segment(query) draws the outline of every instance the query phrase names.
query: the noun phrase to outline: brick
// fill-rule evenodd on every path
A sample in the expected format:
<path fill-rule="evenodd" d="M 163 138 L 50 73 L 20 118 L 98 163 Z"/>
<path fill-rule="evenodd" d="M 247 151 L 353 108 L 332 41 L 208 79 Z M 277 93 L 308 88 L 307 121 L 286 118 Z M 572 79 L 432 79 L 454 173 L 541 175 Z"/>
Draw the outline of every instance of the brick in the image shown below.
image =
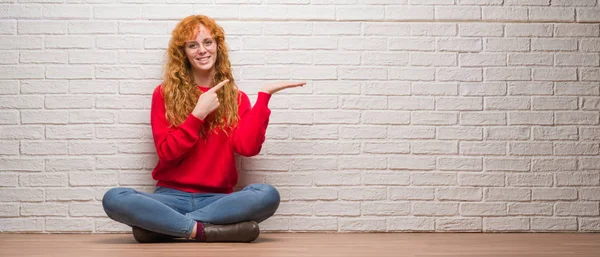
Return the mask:
<path fill-rule="evenodd" d="M 533 138 L 537 140 L 577 140 L 578 136 L 577 127 L 566 127 L 563 126 L 559 127 L 533 127 Z"/>
<path fill-rule="evenodd" d="M 435 40 L 430 38 L 390 38 L 388 42 L 388 47 L 390 51 L 397 50 L 404 50 L 425 51 L 431 51 L 435 50 Z"/>
<path fill-rule="evenodd" d="M 315 211 L 315 215 L 318 216 L 360 216 L 360 206 L 358 202 L 318 202 L 314 204 Z"/>
<path fill-rule="evenodd" d="M 596 37 L 600 36 L 600 25 L 596 24 L 556 24 L 554 33 L 555 37 Z"/>
<path fill-rule="evenodd" d="M 548 53 L 508 53 L 508 65 L 513 66 L 552 66 L 554 62 L 554 57 L 552 54 Z M 538 40 L 533 42 L 539 42 Z"/>
<path fill-rule="evenodd" d="M 562 7 L 530 7 L 529 10 L 529 20 L 534 21 L 551 21 L 560 22 L 575 21 L 575 12 L 574 8 Z"/>
<path fill-rule="evenodd" d="M 375 124 L 379 125 L 386 124 L 408 124 L 410 120 L 409 112 L 393 111 L 365 111 L 362 116 L 363 123 L 368 124 Z"/>
<path fill-rule="evenodd" d="M 458 180 L 458 184 L 462 186 L 505 186 L 504 178 L 504 174 L 468 174 L 459 174 Z"/>
<path fill-rule="evenodd" d="M 598 12 L 597 8 L 576 8 L 576 14 L 578 23 L 579 22 L 599 22 L 600 20 L 600 15 Z"/>
<path fill-rule="evenodd" d="M 387 166 L 387 162 L 385 158 L 379 157 L 370 157 L 367 156 L 363 157 L 357 157 L 341 158 L 339 168 L 344 170 L 351 169 L 359 169 L 363 170 L 376 169 L 385 169 Z"/>
<path fill-rule="evenodd" d="M 553 82 L 509 82 L 509 95 L 553 95 Z"/>
<path fill-rule="evenodd" d="M 478 96 L 499 95 L 506 95 L 506 87 L 505 83 L 495 82 L 461 82 L 459 88 L 460 95 L 469 96 Z"/>
<path fill-rule="evenodd" d="M 531 47 L 533 51 L 576 51 L 578 46 L 577 40 L 573 39 L 548 38 L 538 38 L 533 40 L 532 38 Z"/>
<path fill-rule="evenodd" d="M 410 178 L 408 174 L 393 172 L 364 172 L 362 178 L 362 183 L 366 185 L 405 185 L 409 185 Z"/>
<path fill-rule="evenodd" d="M 21 207 L 21 216 L 59 216 L 66 217 L 68 213 L 68 206 L 64 204 L 44 203 L 37 204 L 23 204 Z"/>
<path fill-rule="evenodd" d="M 361 24 L 364 35 L 371 35 L 378 36 L 376 35 L 387 36 L 406 36 L 410 35 L 410 24 L 394 23 L 371 23 L 365 22 Z"/>
<path fill-rule="evenodd" d="M 340 200 L 355 201 L 368 201 L 385 200 L 387 197 L 387 191 L 385 187 L 376 187 L 362 188 L 356 187 L 358 188 L 340 188 L 338 195 Z"/>
<path fill-rule="evenodd" d="M 575 159 L 561 158 L 534 158 L 532 161 L 532 171 L 571 171 L 577 169 L 577 162 Z"/>
<path fill-rule="evenodd" d="M 531 107 L 530 98 L 524 97 L 488 97 L 483 100 L 485 101 L 485 110 L 529 110 Z"/>
<path fill-rule="evenodd" d="M 68 178 L 67 174 L 26 174 L 24 175 L 20 175 L 19 180 L 21 186 L 28 187 L 63 187 L 68 186 Z"/>
<path fill-rule="evenodd" d="M 436 106 L 438 110 L 456 110 L 460 111 L 475 110 L 483 110 L 483 98 L 473 97 L 466 98 L 464 97 L 439 97 L 436 102 Z"/>
<path fill-rule="evenodd" d="M 595 95 L 600 95 L 600 83 L 590 82 L 557 82 L 555 86 L 555 95 L 568 95 L 579 96 L 592 95 L 597 96 Z"/>
<path fill-rule="evenodd" d="M 361 218 L 359 219 L 340 219 L 340 231 L 386 231 L 386 219 L 369 219 Z"/>
<path fill-rule="evenodd" d="M 434 81 L 434 76 L 435 70 L 432 68 L 400 68 L 392 67 L 389 71 L 388 79 L 398 80 L 419 81 Z M 450 79 L 453 74 L 451 72 L 447 72 L 447 75 Z M 462 75 L 458 73 L 454 76 L 459 76 Z M 462 74 L 468 74 L 470 73 L 463 72 Z"/>
<path fill-rule="evenodd" d="M 542 203 L 508 203 L 508 214 L 511 215 L 535 216 L 550 216 L 553 212 L 553 208 L 552 204 Z"/>
<path fill-rule="evenodd" d="M 507 216 L 507 209 L 506 204 L 502 203 L 460 203 L 460 214 L 468 217 L 469 216 Z"/>
<path fill-rule="evenodd" d="M 573 111 L 571 112 L 565 111 L 561 112 L 556 112 L 556 124 L 565 125 L 593 125 L 599 123 L 599 113 L 590 111 Z"/>
<path fill-rule="evenodd" d="M 441 200 L 460 201 L 481 201 L 482 197 L 482 189 L 478 188 L 462 188 L 438 188 L 436 192 L 437 199 Z"/>
<path fill-rule="evenodd" d="M 457 113 L 451 112 L 413 112 L 411 119 L 413 124 L 418 125 L 450 125 L 457 124 Z"/>
<path fill-rule="evenodd" d="M 578 189 L 579 193 L 579 198 L 582 200 L 595 201 L 600 200 L 600 188 L 580 188 Z M 569 190 L 570 189 L 563 189 L 565 190 Z M 572 189 L 570 190 L 575 190 L 576 189 Z M 575 192 L 575 196 L 577 195 Z M 559 200 L 563 200 L 565 199 L 561 199 Z"/>
<path fill-rule="evenodd" d="M 504 38 L 500 39 L 490 38 L 491 39 L 486 39 L 484 44 L 485 46 L 485 50 L 491 52 L 503 52 L 507 51 L 516 52 L 525 52 L 530 50 L 531 46 L 530 39 L 512 38 Z"/>
<path fill-rule="evenodd" d="M 409 95 L 411 90 L 410 84 L 407 82 L 367 82 L 363 84 L 364 86 L 364 95 L 384 95 L 388 96 L 401 95 Z M 358 83 L 354 82 L 347 83 L 347 82 L 336 84 L 338 83 L 332 82 L 327 84 L 327 86 L 339 94 L 343 94 L 345 90 L 347 91 L 352 90 L 352 93 L 358 94 L 360 91 L 360 86 Z M 323 90 L 323 86 L 317 86 L 316 91 Z M 335 84 L 335 88 L 331 87 Z M 340 87 L 338 90 L 338 86 Z"/>
<path fill-rule="evenodd" d="M 290 226 L 289 224 L 290 229 L 297 231 L 337 231 L 338 223 L 338 218 L 318 217 L 299 217 L 297 218 L 290 219 Z"/>
<path fill-rule="evenodd" d="M 435 169 L 435 157 L 407 156 L 398 156 L 394 157 L 390 157 L 388 161 L 390 169 L 409 170 L 431 170 Z"/>
<path fill-rule="evenodd" d="M 478 23 L 465 23 L 459 24 L 458 31 L 458 36 L 473 37 L 499 37 L 503 36 L 504 32 L 504 26 L 500 24 Z"/>
<path fill-rule="evenodd" d="M 491 81 L 497 80 L 504 81 L 515 81 L 524 80 L 526 81 L 531 80 L 531 70 L 528 68 L 485 68 L 485 79 Z"/>
<path fill-rule="evenodd" d="M 66 94 L 68 90 L 68 81 L 60 80 L 31 80 L 27 81 L 21 81 L 21 93 L 26 94 Z M 65 56 L 66 58 L 66 53 Z"/>
<path fill-rule="evenodd" d="M 531 230 L 534 231 L 577 231 L 577 222 L 576 218 L 563 218 L 547 217 L 542 218 L 531 218 Z"/>
<path fill-rule="evenodd" d="M 61 111 L 63 110 L 57 111 L 46 110 L 42 111 L 21 111 L 21 118 L 22 124 L 43 124 L 47 125 L 54 124 L 66 124 L 68 121 L 68 111 Z"/>
<path fill-rule="evenodd" d="M 321 171 L 326 170 L 333 170 L 337 169 L 338 165 L 336 159 L 326 158 L 293 158 L 291 161 L 291 170 L 294 171 L 294 170 L 303 171 L 317 170 Z"/>
<path fill-rule="evenodd" d="M 385 12 L 386 20 L 434 20 L 434 8 L 426 6 L 411 6 L 409 7 L 386 7 Z"/>
<path fill-rule="evenodd" d="M 383 51 L 387 50 L 387 44 L 385 39 L 381 38 L 373 38 L 351 37 L 345 37 L 341 39 L 339 45 L 339 49 L 353 51 L 357 50 L 370 51 Z M 318 49 L 337 49 L 338 47 L 337 39 L 332 38 L 325 41 L 319 42 L 324 46 Z M 317 38 L 311 36 L 310 41 L 311 42 L 319 43 Z M 309 48 L 302 48 L 305 49 L 311 49 Z M 325 45 L 326 41 L 328 43 Z"/>
<path fill-rule="evenodd" d="M 389 194 L 390 200 L 434 200 L 434 188 L 418 187 L 390 187 Z"/>
<path fill-rule="evenodd" d="M 457 127 L 439 127 L 437 135 L 438 139 L 448 139 L 471 140 L 481 140 L 483 136 L 483 130 L 480 128 Z"/>
<path fill-rule="evenodd" d="M 435 22 L 437 23 L 411 23 L 411 35 L 414 36 L 453 36 L 457 35 L 457 24 L 453 23 L 441 23 Z M 400 7 L 403 8 L 405 7 Z"/>
<path fill-rule="evenodd" d="M 451 170 L 468 171 L 481 171 L 483 168 L 482 159 L 475 157 L 440 157 L 438 160 L 438 170 L 448 170 L 453 171 Z"/>
<path fill-rule="evenodd" d="M 592 218 L 581 218 L 579 223 L 580 229 L 580 231 L 600 231 L 600 219 Z"/>
<path fill-rule="evenodd" d="M 334 65 L 332 64 L 343 65 L 358 65 L 360 62 L 360 53 L 356 52 L 317 52 L 314 56 L 314 63 L 317 64 Z M 278 58 L 281 58 L 282 53 L 277 53 Z M 288 59 L 294 60 L 294 58 L 287 56 Z M 311 63 L 310 59 L 307 63 Z M 269 62 L 269 59 L 266 60 Z M 285 55 L 282 56 L 285 57 Z"/>
<path fill-rule="evenodd" d="M 32 36 L 10 35 L 8 36 L 0 35 L 0 49 L 13 50 L 21 50 L 38 49 L 42 49 L 43 40 L 41 36 Z"/>
<path fill-rule="evenodd" d="M 411 148 L 413 153 L 418 154 L 458 154 L 458 146 L 456 142 L 436 141 L 411 141 Z"/>
<path fill-rule="evenodd" d="M 370 20 L 380 20 L 384 19 L 385 13 L 385 9 L 382 7 L 367 7 L 364 6 L 360 7 L 336 7 L 336 19 L 341 20 L 357 20 L 361 21 Z"/>
<path fill-rule="evenodd" d="M 92 232 L 94 228 L 94 221 L 89 219 L 67 218 L 47 218 L 45 225 L 46 231 L 51 232 Z"/>
<path fill-rule="evenodd" d="M 594 143 L 580 142 L 575 143 L 569 142 L 556 142 L 554 146 L 554 150 L 556 155 L 596 155 L 600 152 L 599 145 Z"/>
<path fill-rule="evenodd" d="M 507 24 L 505 29 L 507 37 L 551 37 L 553 34 L 553 24 Z"/>
<path fill-rule="evenodd" d="M 328 173 L 323 173 L 316 175 L 314 183 L 318 186 L 332 186 L 339 185 L 350 186 L 354 185 L 355 186 L 360 184 L 360 173 L 354 172 L 342 172 L 336 173 L 326 172 Z"/>
<path fill-rule="evenodd" d="M 483 20 L 500 21 L 520 21 L 527 20 L 528 16 L 528 12 L 527 8 L 517 7 L 489 7 L 485 6 L 487 7 L 482 7 L 482 14 Z"/>
<path fill-rule="evenodd" d="M 556 66 L 587 66 L 596 67 L 600 65 L 600 57 L 598 54 L 578 53 L 556 53 L 555 58 Z"/>
<path fill-rule="evenodd" d="M 22 188 L 0 188 L 0 201 L 5 202 L 42 202 L 44 199 L 44 189 Z"/>
<path fill-rule="evenodd" d="M 456 185 L 456 174 L 450 173 L 416 173 L 412 175 L 411 180 L 412 185 L 419 186 L 438 186 L 442 185 L 449 186 Z"/>
<path fill-rule="evenodd" d="M 338 190 L 333 188 L 292 188 L 290 192 L 290 198 L 293 200 L 336 200 L 338 197 Z"/>
<path fill-rule="evenodd" d="M 530 159 L 502 158 L 486 158 L 484 162 L 485 168 L 488 171 L 530 171 Z"/>
<path fill-rule="evenodd" d="M 552 112 L 547 112 L 537 111 L 535 112 L 512 112 L 508 114 L 509 124 L 512 125 L 552 125 L 554 121 L 553 120 L 554 116 Z"/>
<path fill-rule="evenodd" d="M 430 97 L 417 97 L 411 96 L 413 97 L 389 97 L 388 99 L 389 109 L 402 110 L 433 110 L 435 105 L 434 98 Z"/>
<path fill-rule="evenodd" d="M 308 216 L 312 215 L 313 211 L 313 208 L 311 203 L 296 202 L 281 202 L 277 210 L 276 215 L 289 215 Z"/>
<path fill-rule="evenodd" d="M 0 219 L 0 231 L 7 232 L 36 232 L 43 231 L 44 227 L 44 219 L 32 218 L 7 218 L 5 219 Z"/>
<path fill-rule="evenodd" d="M 23 141 L 21 144 L 21 153 L 27 155 L 67 155 L 67 142 L 39 141 Z"/>
<path fill-rule="evenodd" d="M 45 162 L 46 167 L 46 171 L 50 172 L 69 171 L 90 171 L 94 169 L 95 163 L 95 159 L 88 157 L 84 157 L 74 158 L 70 157 L 68 158 L 56 158 L 46 159 Z"/>
<path fill-rule="evenodd" d="M 405 218 L 392 218 L 388 219 L 388 229 L 391 231 L 434 231 L 435 220 L 433 218 L 419 217 L 407 217 Z"/>
<path fill-rule="evenodd" d="M 486 188 L 484 192 L 484 199 L 487 201 L 530 201 L 532 193 L 531 194 L 531 189 L 517 188 Z"/>
<path fill-rule="evenodd" d="M 435 128 L 430 127 L 412 126 L 406 126 L 402 127 L 396 126 L 395 128 L 388 131 L 388 137 L 398 139 L 431 139 L 435 138 Z"/>
<path fill-rule="evenodd" d="M 559 186 L 596 186 L 600 185 L 600 181 L 599 180 L 600 174 L 596 173 L 560 173 L 556 175 L 556 185 Z"/>
<path fill-rule="evenodd" d="M 458 203 L 452 203 L 430 202 L 413 202 L 413 208 L 412 213 L 416 216 L 453 216 L 458 214 Z"/>
<path fill-rule="evenodd" d="M 410 210 L 410 202 L 362 202 L 361 205 L 362 214 L 365 215 L 388 216 L 404 216 L 409 214 Z"/>
<path fill-rule="evenodd" d="M 530 227 L 528 218 L 499 217 L 492 217 L 488 218 L 486 217 L 483 221 L 483 230 L 487 232 L 487 231 L 492 232 L 500 232 L 521 231 L 528 231 Z"/>
<path fill-rule="evenodd" d="M 484 112 L 486 113 L 478 112 L 462 112 L 460 119 L 460 124 L 465 125 L 505 125 L 507 122 L 506 114 L 497 112 Z"/>
<path fill-rule="evenodd" d="M 545 201 L 566 200 L 577 200 L 577 189 L 570 188 L 561 189 L 563 188 L 533 188 L 532 191 L 532 200 L 537 201 Z"/>

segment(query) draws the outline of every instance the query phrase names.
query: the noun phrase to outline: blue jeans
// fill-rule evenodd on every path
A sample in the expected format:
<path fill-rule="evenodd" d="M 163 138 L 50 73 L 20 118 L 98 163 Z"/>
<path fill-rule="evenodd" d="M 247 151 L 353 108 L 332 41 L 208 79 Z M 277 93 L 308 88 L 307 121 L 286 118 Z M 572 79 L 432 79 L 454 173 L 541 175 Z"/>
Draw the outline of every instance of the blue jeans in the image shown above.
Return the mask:
<path fill-rule="evenodd" d="M 190 236 L 197 221 L 214 224 L 229 224 L 247 221 L 261 222 L 274 214 L 279 205 L 280 199 L 279 193 L 273 186 L 264 184 L 253 184 L 247 186 L 240 191 L 229 194 L 197 193 L 191 193 L 164 187 L 158 187 L 154 193 L 140 192 L 130 188 L 113 188 L 106 192 L 102 201 L 105 212 L 111 219 L 125 224 L 168 235 L 186 238 Z"/>

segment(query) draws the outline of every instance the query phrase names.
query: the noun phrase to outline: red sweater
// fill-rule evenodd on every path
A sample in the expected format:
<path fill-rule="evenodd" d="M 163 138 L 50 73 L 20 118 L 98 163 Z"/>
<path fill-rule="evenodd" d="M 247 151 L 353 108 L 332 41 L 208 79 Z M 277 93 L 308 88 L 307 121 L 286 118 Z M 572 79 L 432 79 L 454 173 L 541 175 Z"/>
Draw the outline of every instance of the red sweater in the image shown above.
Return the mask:
<path fill-rule="evenodd" d="M 215 132 L 219 129 L 211 130 L 205 138 L 199 136 L 204 121 L 190 114 L 184 122 L 175 128 L 165 118 L 165 104 L 161 86 L 157 86 L 152 96 L 151 119 L 152 132 L 159 161 L 152 173 L 153 179 L 158 180 L 157 185 L 194 193 L 202 192 L 211 193 L 231 193 L 238 180 L 234 152 L 244 156 L 254 156 L 260 152 L 271 112 L 268 105 L 271 95 L 260 91 L 255 105 L 251 108 L 248 96 L 239 90 L 239 123 L 228 136 L 223 131 Z M 199 87 L 204 92 L 210 88 Z"/>

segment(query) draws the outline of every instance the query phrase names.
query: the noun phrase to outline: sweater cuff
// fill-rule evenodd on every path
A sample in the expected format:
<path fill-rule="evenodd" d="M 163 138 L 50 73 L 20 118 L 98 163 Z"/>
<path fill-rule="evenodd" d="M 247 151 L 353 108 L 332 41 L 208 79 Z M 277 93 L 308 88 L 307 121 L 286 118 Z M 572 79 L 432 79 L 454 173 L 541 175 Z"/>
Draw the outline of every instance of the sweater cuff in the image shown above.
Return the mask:
<path fill-rule="evenodd" d="M 180 125 L 180 127 L 185 128 L 189 128 L 193 130 L 194 131 L 200 131 L 204 122 L 205 121 L 198 118 L 191 114 L 190 114 L 186 120 Z"/>
<path fill-rule="evenodd" d="M 272 95 L 265 92 L 258 92 L 257 100 L 256 101 L 255 106 L 263 106 L 268 108 L 268 104 L 270 99 Z"/>

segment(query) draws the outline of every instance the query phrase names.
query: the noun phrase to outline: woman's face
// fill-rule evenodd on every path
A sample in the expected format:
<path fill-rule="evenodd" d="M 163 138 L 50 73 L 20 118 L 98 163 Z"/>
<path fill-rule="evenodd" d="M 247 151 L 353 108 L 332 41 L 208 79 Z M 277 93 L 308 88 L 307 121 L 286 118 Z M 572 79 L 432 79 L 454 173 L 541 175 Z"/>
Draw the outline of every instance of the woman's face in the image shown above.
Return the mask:
<path fill-rule="evenodd" d="M 217 55 L 217 43 L 212 37 L 210 32 L 207 28 L 200 24 L 196 38 L 192 40 L 187 41 L 184 47 L 186 55 L 191 65 L 192 70 L 203 73 L 208 72 L 213 68 L 216 61 Z"/>

